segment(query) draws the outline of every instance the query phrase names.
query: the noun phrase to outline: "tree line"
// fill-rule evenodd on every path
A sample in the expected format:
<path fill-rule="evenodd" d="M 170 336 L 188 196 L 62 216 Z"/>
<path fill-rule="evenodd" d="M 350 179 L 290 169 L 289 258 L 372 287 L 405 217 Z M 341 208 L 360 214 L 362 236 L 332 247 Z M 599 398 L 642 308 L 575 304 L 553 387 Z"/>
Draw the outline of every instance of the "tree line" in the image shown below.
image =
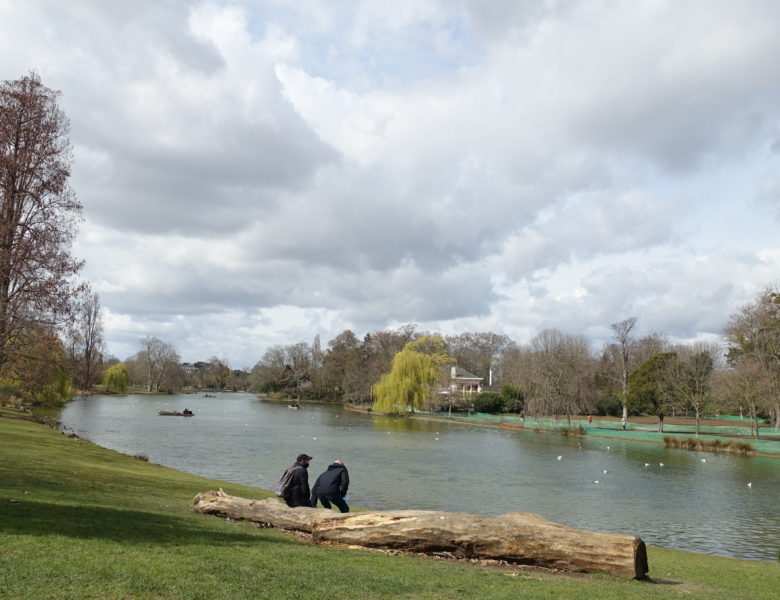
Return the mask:
<path fill-rule="evenodd" d="M 638 318 L 632 317 L 611 324 L 611 340 L 595 351 L 586 338 L 552 329 L 542 331 L 526 344 L 519 344 L 504 335 L 486 332 L 439 336 L 417 330 L 413 324 L 392 330 L 374 331 L 359 339 L 351 330 L 343 331 L 322 349 L 318 335 L 312 344 L 304 343 L 271 347 L 251 370 L 247 384 L 252 391 L 315 399 L 335 399 L 357 404 L 379 405 L 387 413 L 419 408 L 521 412 L 527 415 L 572 415 L 595 414 L 625 417 L 642 414 L 656 416 L 660 431 L 667 415 L 690 414 L 695 417 L 697 431 L 704 414 L 738 414 L 752 419 L 767 418 L 780 425 L 780 292 L 769 289 L 731 318 L 719 342 L 672 343 L 667 336 L 656 331 L 639 337 L 637 333 Z M 450 365 L 456 365 L 484 379 L 484 391 L 479 394 L 461 394 L 448 388 Z"/>

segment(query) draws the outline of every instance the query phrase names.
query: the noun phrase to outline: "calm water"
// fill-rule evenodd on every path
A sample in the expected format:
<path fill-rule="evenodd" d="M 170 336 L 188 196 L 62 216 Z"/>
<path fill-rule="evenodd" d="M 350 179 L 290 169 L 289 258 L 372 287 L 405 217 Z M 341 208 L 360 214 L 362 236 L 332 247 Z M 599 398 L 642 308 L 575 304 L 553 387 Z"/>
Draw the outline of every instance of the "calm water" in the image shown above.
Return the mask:
<path fill-rule="evenodd" d="M 350 503 L 372 509 L 432 509 L 489 514 L 517 511 L 537 512 L 547 519 L 592 530 L 637 535 L 652 544 L 727 556 L 775 561 L 780 542 L 780 459 L 694 453 L 648 445 L 565 437 L 549 434 L 513 432 L 479 427 L 391 418 L 348 412 L 337 406 L 307 405 L 297 412 L 283 405 L 263 402 L 248 394 L 227 394 L 212 398 L 193 396 L 95 396 L 70 402 L 59 417 L 64 428 L 103 446 L 131 455 L 144 454 L 152 461 L 198 475 L 271 489 L 285 467 L 302 451 L 315 457 L 310 469 L 311 481 L 335 458 L 344 459 L 351 475 Z M 156 409 L 180 410 L 187 406 L 197 413 L 194 418 L 158 417 Z"/>

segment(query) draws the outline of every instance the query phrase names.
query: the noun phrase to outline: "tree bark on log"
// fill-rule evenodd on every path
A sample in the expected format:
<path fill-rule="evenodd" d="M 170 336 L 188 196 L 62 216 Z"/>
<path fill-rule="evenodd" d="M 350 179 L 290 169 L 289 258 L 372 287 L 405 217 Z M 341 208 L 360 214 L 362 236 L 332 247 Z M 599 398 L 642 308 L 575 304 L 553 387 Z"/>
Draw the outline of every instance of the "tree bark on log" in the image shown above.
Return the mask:
<path fill-rule="evenodd" d="M 325 509 L 291 508 L 275 499 L 253 500 L 231 496 L 221 490 L 199 493 L 194 500 L 195 511 L 249 520 L 274 527 L 309 532 L 315 542 L 329 542 L 366 547 L 396 549 L 425 553 L 447 552 L 457 557 L 491 559 L 578 572 L 606 572 L 616 576 L 641 579 L 649 573 L 645 543 L 638 537 L 594 532 L 570 527 L 548 521 L 536 514 L 515 512 L 493 517 L 461 513 L 410 510 L 381 512 L 337 513 Z"/>

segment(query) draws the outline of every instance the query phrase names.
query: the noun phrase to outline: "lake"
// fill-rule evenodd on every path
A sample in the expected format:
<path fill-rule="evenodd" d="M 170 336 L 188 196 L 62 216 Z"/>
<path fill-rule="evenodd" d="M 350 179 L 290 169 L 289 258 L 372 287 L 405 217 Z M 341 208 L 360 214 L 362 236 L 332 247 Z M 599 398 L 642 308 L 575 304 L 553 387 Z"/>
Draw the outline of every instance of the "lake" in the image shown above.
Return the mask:
<path fill-rule="evenodd" d="M 312 454 L 310 484 L 337 457 L 346 463 L 352 480 L 349 503 L 369 509 L 424 509 L 491 514 L 514 511 L 535 512 L 550 520 L 587 529 L 640 536 L 646 543 L 725 556 L 775 561 L 780 544 L 780 459 L 690 452 L 651 445 L 387 417 L 346 411 L 341 406 L 304 404 L 301 410 L 289 410 L 286 405 L 262 401 L 253 395 L 237 393 L 208 398 L 194 395 L 159 395 L 93 396 L 70 401 L 58 416 L 64 430 L 129 455 L 146 455 L 150 461 L 202 476 L 270 489 L 299 453 Z M 190 418 L 158 416 L 157 409 L 181 410 L 187 406 L 196 413 Z"/>

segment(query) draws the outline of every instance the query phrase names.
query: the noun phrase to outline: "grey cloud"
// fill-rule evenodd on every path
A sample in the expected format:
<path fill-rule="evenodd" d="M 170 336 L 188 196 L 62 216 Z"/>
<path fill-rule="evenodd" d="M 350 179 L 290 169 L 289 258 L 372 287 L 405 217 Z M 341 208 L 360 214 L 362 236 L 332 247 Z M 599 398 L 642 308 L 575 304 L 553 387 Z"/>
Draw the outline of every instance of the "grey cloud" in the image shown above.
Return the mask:
<path fill-rule="evenodd" d="M 465 0 L 465 12 L 469 22 L 477 33 L 489 39 L 500 38 L 510 34 L 519 35 L 527 34 L 532 27 L 536 25 L 546 11 L 548 3 L 543 0 L 492 0 L 488 2 L 481 0 Z"/>
<path fill-rule="evenodd" d="M 573 197 L 547 207 L 540 221 L 523 227 L 512 234 L 496 262 L 503 272 L 513 280 L 544 277 L 538 271 L 549 269 L 575 261 L 586 261 L 602 255 L 618 254 L 657 247 L 674 241 L 679 236 L 675 230 L 676 220 L 685 214 L 684 209 L 670 210 L 674 205 L 671 199 L 651 197 L 636 191 L 603 190 Z"/>
<path fill-rule="evenodd" d="M 243 229 L 273 210 L 284 190 L 294 190 L 303 187 L 320 166 L 335 159 L 336 155 L 309 131 L 297 125 L 279 131 L 257 131 L 255 136 L 245 132 L 246 141 L 221 144 L 218 130 L 214 131 L 214 147 L 180 152 L 164 151 L 158 148 L 134 148 L 130 154 L 112 151 L 111 163 L 78 166 L 75 176 L 81 190 L 82 200 L 96 222 L 142 232 L 183 232 L 200 236 L 220 236 Z M 102 177 L 91 177 L 96 170 L 109 170 L 111 177 L 98 187 L 94 184 Z"/>
<path fill-rule="evenodd" d="M 718 330 L 727 310 L 745 291 L 723 279 L 753 281 L 768 277 L 776 265 L 747 248 L 744 261 L 721 255 L 710 265 L 681 265 L 647 257 L 654 249 L 679 247 L 686 258 L 700 251 L 701 240 L 682 240 L 690 171 L 702 177 L 725 161 L 746 160 L 776 139 L 780 92 L 774 72 L 780 37 L 765 34 L 776 27 L 777 8 L 755 2 L 756 18 L 727 3 L 651 10 L 646 26 L 633 4 L 585 6 L 558 2 L 468 2 L 453 9 L 441 1 L 431 23 L 376 28 L 393 32 L 353 57 L 360 68 L 339 61 L 340 82 L 315 80 L 342 101 L 297 112 L 276 77 L 273 56 L 253 45 L 251 55 L 233 56 L 191 36 L 186 21 L 192 2 L 164 2 L 139 9 L 122 3 L 43 3 L 36 12 L 52 31 L 51 48 L 23 50 L 42 57 L 44 81 L 63 90 L 63 106 L 71 119 L 76 153 L 73 184 L 85 206 L 88 222 L 114 231 L 85 249 L 105 307 L 129 317 L 135 329 L 110 334 L 124 348 L 145 329 L 220 353 L 200 332 L 211 321 L 229 324 L 231 345 L 248 332 L 241 320 L 258 325 L 263 309 L 291 305 L 308 314 L 262 335 L 279 344 L 309 339 L 306 328 L 347 324 L 364 333 L 393 322 L 444 323 L 451 327 L 492 318 L 523 329 L 554 327 L 573 333 L 600 331 L 612 321 L 636 314 L 644 327 L 683 337 Z M 452 38 L 454 63 L 420 53 L 421 69 L 409 68 L 408 79 L 383 72 L 388 62 L 369 60 L 374 49 L 395 46 L 393 68 L 403 67 L 409 58 L 409 36 L 417 40 L 438 28 Z M 705 8 L 709 23 L 722 24 L 737 10 L 737 24 L 755 25 L 756 39 L 705 60 L 717 40 L 695 37 Z M 332 147 L 317 135 L 317 117 L 357 130 L 342 133 L 370 156 L 339 154 L 339 127 L 330 129 Z M 341 56 L 349 41 L 327 39 L 331 30 L 312 41 L 300 35 L 301 55 L 326 52 L 330 40 Z M 466 61 L 458 53 L 476 42 L 453 39 L 476 31 L 481 50 Z M 767 203 L 775 199 L 776 177 L 768 174 L 762 189 Z M 165 256 L 165 243 L 192 249 L 192 256 Z M 522 292 L 504 298 L 493 276 Z M 558 294 L 565 285 L 582 288 L 584 296 Z M 114 234 L 118 248 L 103 262 Z M 465 33 L 456 27 L 458 19 L 469 20 Z M 348 10 L 335 21 L 350 24 Z M 133 278 L 120 271 L 132 266 Z"/>

